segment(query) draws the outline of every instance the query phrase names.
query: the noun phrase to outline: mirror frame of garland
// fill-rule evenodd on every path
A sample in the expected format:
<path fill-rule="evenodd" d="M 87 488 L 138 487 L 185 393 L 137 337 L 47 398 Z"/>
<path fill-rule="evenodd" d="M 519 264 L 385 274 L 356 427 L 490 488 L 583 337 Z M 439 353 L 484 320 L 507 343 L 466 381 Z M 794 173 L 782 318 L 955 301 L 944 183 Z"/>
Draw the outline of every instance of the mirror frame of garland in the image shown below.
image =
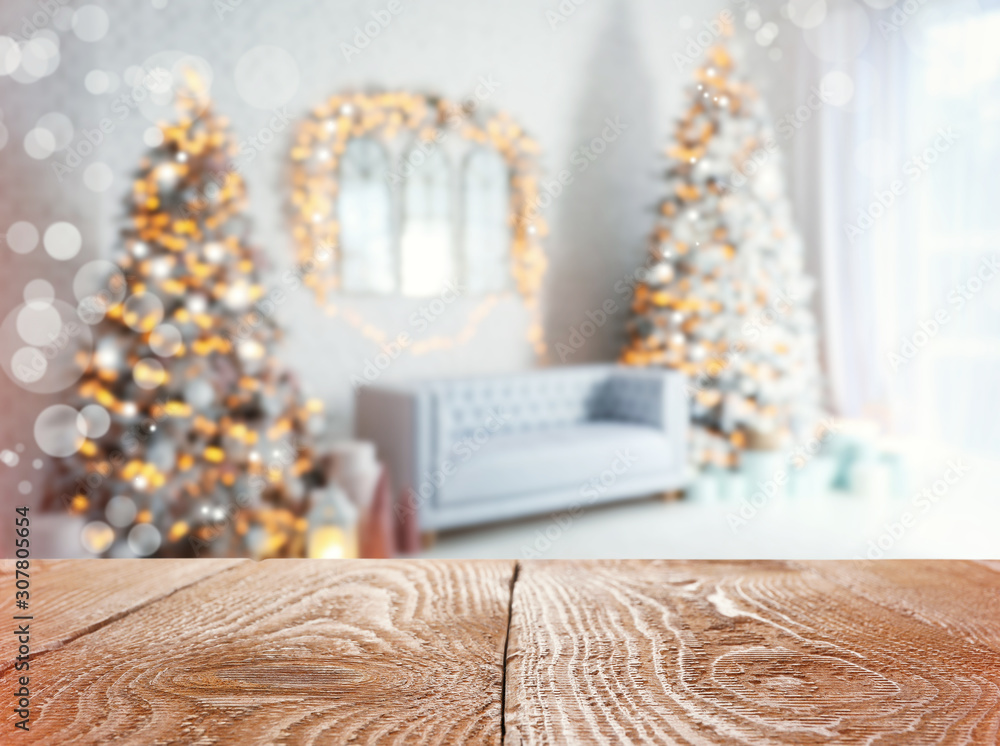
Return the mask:
<path fill-rule="evenodd" d="M 352 308 L 348 298 L 366 293 L 344 292 L 342 275 L 341 166 L 348 143 L 359 138 L 370 138 L 383 148 L 391 168 L 399 165 L 400 172 L 384 174 L 390 190 L 394 291 L 369 293 L 370 296 L 404 298 L 400 274 L 402 221 L 406 187 L 403 155 L 446 146 L 449 138 L 460 138 L 467 151 L 466 156 L 453 160 L 461 171 L 452 180 L 464 188 L 468 158 L 478 148 L 491 148 L 503 158 L 509 178 L 509 275 L 503 290 L 482 295 L 480 303 L 469 313 L 466 327 L 453 336 L 417 340 L 407 348 L 412 355 L 452 348 L 472 338 L 478 326 L 503 299 L 517 293 L 531 316 L 526 336 L 539 360 L 544 361 L 548 352 L 541 319 L 540 292 L 548 263 L 541 244 L 549 229 L 539 211 L 539 146 L 508 114 L 484 112 L 473 97 L 458 103 L 434 96 L 398 91 L 392 92 L 337 94 L 315 108 L 299 124 L 290 154 L 291 172 L 290 216 L 299 274 L 327 315 L 342 317 L 363 335 L 383 345 L 395 338 Z M 464 201 L 458 202 L 458 217 L 452 216 L 454 265 L 464 271 L 466 263 L 464 240 Z"/>

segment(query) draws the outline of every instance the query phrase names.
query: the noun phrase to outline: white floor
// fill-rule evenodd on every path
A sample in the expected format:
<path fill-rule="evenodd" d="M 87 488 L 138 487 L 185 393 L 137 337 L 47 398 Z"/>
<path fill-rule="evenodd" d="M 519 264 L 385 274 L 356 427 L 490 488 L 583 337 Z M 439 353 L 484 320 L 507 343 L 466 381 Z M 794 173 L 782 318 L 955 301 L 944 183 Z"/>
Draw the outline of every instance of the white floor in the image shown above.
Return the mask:
<path fill-rule="evenodd" d="M 864 498 L 836 491 L 816 496 L 771 500 L 737 528 L 731 516 L 739 516 L 741 503 L 680 501 L 671 504 L 649 499 L 595 508 L 570 519 L 545 515 L 531 519 L 441 535 L 435 547 L 420 556 L 446 558 L 606 558 L 797 559 L 942 558 L 1000 559 L 1000 463 L 964 458 L 970 470 L 935 503 L 917 495 L 942 477 L 954 457 L 938 453 L 921 459 L 910 478 L 913 488 L 908 495 Z"/>

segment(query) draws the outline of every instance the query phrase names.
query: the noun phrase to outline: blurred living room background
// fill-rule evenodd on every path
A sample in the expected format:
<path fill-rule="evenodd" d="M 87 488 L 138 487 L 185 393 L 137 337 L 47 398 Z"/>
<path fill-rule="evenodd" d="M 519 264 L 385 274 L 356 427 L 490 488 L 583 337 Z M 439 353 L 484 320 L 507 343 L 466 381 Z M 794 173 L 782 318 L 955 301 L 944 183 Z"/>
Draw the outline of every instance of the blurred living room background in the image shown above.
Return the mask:
<path fill-rule="evenodd" d="M 0 474 L 6 511 L 30 505 L 35 556 L 135 556 L 784 557 L 996 557 L 1000 469 L 1000 225 L 992 179 L 1000 163 L 1000 8 L 998 0 L 506 0 L 351 0 L 326 4 L 297 0 L 7 0 L 0 9 L 0 363 Z"/>

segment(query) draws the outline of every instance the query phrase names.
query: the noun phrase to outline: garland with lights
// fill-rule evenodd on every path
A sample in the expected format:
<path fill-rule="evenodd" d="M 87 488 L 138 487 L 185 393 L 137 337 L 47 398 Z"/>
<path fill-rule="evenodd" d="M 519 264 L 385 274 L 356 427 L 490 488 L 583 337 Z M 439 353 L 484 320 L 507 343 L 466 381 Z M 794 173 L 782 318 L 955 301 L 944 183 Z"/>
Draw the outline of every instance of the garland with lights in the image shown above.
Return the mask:
<path fill-rule="evenodd" d="M 178 123 L 161 126 L 163 141 L 144 158 L 127 203 L 131 215 L 115 260 L 117 268 L 99 292 L 80 305 L 88 323 L 97 323 L 95 354 L 77 389 L 84 440 L 77 455 L 65 461 L 58 476 L 69 511 L 90 518 L 81 540 L 90 553 L 107 556 L 293 556 L 303 551 L 294 543 L 302 537 L 310 490 L 324 480 L 311 440 L 319 428 L 321 404 L 301 399 L 293 376 L 280 368 L 274 352 L 279 336 L 267 303 L 269 293 L 256 276 L 257 256 L 247 243 L 245 183 L 232 165 L 238 149 L 223 118 L 212 115 L 202 82 L 192 74 L 177 94 Z"/>
<path fill-rule="evenodd" d="M 548 231 L 545 221 L 538 216 L 539 182 L 537 170 L 538 144 L 504 113 L 477 119 L 474 104 L 463 107 L 439 98 L 403 92 L 337 94 L 315 109 L 300 125 L 291 153 L 292 171 L 291 213 L 293 234 L 300 264 L 313 269 L 302 278 L 329 316 L 341 316 L 365 336 L 383 345 L 392 335 L 365 320 L 358 312 L 340 306 L 332 300 L 340 288 L 339 259 L 340 222 L 338 217 L 339 165 L 349 139 L 369 137 L 388 142 L 405 132 L 414 133 L 424 143 L 433 142 L 447 126 L 468 141 L 491 147 L 501 154 L 511 171 L 511 272 L 533 320 L 527 334 L 538 357 L 547 353 L 542 328 L 539 295 L 547 263 L 540 241 Z M 471 314 L 469 324 L 455 337 L 436 337 L 416 342 L 407 348 L 413 355 L 452 347 L 473 338 L 477 325 L 496 305 L 501 293 L 487 296 Z"/>
<path fill-rule="evenodd" d="M 726 27 L 722 43 L 710 49 L 690 91 L 691 105 L 676 127 L 675 142 L 668 150 L 667 197 L 662 201 L 642 282 L 637 286 L 628 327 L 629 341 L 620 358 L 626 365 L 665 366 L 685 372 L 689 379 L 692 428 L 691 459 L 697 465 L 738 466 L 740 453 L 749 446 L 771 448 L 807 434 L 819 419 L 821 392 L 815 320 L 808 306 L 815 284 L 803 271 L 803 247 L 792 225 L 790 204 L 784 194 L 779 155 L 765 106 L 752 86 L 735 75 L 733 60 L 724 39 L 733 32 Z"/>

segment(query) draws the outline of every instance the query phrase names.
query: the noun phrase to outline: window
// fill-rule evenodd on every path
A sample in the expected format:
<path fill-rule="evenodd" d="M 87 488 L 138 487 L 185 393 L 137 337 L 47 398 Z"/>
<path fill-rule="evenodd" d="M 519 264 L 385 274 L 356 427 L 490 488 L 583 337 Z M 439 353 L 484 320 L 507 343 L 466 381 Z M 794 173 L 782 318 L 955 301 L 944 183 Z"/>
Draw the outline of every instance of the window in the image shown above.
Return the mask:
<path fill-rule="evenodd" d="M 510 269 L 510 175 L 507 165 L 499 153 L 492 149 L 476 148 L 466 156 L 463 172 L 463 217 L 462 232 L 463 265 L 468 293 L 475 294 L 504 291 L 509 287 Z"/>
<path fill-rule="evenodd" d="M 341 288 L 349 292 L 386 294 L 396 290 L 396 269 L 393 255 L 392 204 L 390 189 L 384 175 L 388 172 L 388 160 L 385 150 L 379 143 L 367 138 L 356 138 L 347 143 L 341 164 L 339 206 L 339 215 L 341 226 Z"/>
<path fill-rule="evenodd" d="M 911 137 L 910 153 L 935 152 L 933 162 L 926 163 L 927 178 L 919 180 L 913 220 L 915 245 L 898 261 L 912 261 L 918 269 L 910 289 L 915 297 L 918 324 L 945 310 L 950 321 L 940 325 L 924 352 L 916 357 L 918 401 L 931 402 L 920 425 L 923 431 L 976 452 L 1000 453 L 1000 410 L 996 408 L 995 383 L 1000 374 L 1000 277 L 989 270 L 988 259 L 1000 256 L 1000 224 L 996 216 L 995 170 L 1000 161 L 1000 77 L 1000 12 L 947 17 L 927 25 L 923 60 L 913 66 L 908 96 L 910 121 L 925 123 Z M 949 130 L 958 136 L 953 143 L 937 134 Z"/>

